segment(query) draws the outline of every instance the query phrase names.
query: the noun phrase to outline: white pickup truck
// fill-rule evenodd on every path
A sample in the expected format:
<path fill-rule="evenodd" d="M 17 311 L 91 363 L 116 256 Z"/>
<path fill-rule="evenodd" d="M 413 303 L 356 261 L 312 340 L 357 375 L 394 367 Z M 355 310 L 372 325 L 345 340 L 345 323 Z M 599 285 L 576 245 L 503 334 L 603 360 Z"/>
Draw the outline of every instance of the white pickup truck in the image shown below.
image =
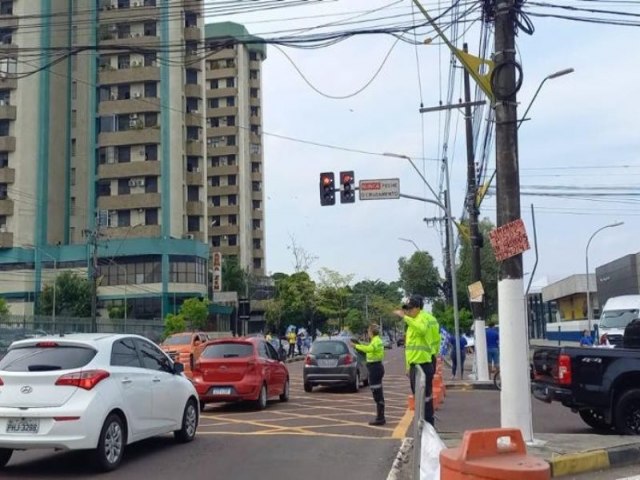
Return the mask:
<path fill-rule="evenodd" d="M 599 337 L 598 341 L 599 345 L 616 346 L 614 347 L 622 346 L 622 340 L 625 328 L 633 319 L 640 318 L 640 295 L 626 295 L 609 298 L 603 307 L 599 323 Z"/>

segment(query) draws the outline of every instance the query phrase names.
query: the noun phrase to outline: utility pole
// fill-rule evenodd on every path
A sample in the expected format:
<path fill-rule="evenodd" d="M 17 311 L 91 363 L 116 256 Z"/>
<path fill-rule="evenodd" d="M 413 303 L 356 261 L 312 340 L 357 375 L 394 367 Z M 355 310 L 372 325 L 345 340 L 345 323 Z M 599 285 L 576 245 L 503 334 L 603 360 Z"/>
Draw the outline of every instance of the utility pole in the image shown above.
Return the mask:
<path fill-rule="evenodd" d="M 516 94 L 519 88 L 516 78 L 516 69 L 519 65 L 516 60 L 515 40 L 516 30 L 515 18 L 516 10 L 515 0 L 506 0 L 493 4 L 495 9 L 495 65 L 492 76 L 492 90 L 495 97 L 497 194 L 497 227 L 508 224 L 521 218 L 517 128 L 518 124 Z M 532 409 L 530 391 L 528 348 L 524 294 L 522 253 L 501 262 L 498 289 L 501 346 L 501 375 L 502 379 L 501 402 L 501 426 L 520 428 L 526 442 L 533 442 Z"/>
<path fill-rule="evenodd" d="M 465 116 L 467 163 L 467 193 L 466 204 L 468 213 L 471 249 L 471 283 L 481 282 L 481 251 L 483 240 L 478 223 L 479 210 L 477 206 L 477 185 L 473 131 L 471 99 L 470 76 L 469 71 L 464 69 L 464 85 L 465 105 L 464 110 Z M 480 302 L 475 302 L 470 297 L 470 304 L 474 319 L 474 328 L 476 352 L 476 367 L 477 381 L 489 381 L 487 353 L 484 314 L 484 295 Z M 463 46 L 463 52 L 468 53 L 468 46 L 465 42 Z"/>
<path fill-rule="evenodd" d="M 90 245 L 91 251 L 89 265 L 89 276 L 91 283 L 91 332 L 97 333 L 97 291 L 98 269 L 98 240 L 101 235 L 101 217 L 97 214 L 95 225 L 93 229 L 86 229 L 82 232 L 87 238 L 87 245 Z"/>
<path fill-rule="evenodd" d="M 445 266 L 445 273 L 446 289 L 445 293 L 447 305 L 452 305 L 453 296 L 452 285 L 452 270 L 450 250 L 451 241 L 450 234 L 450 221 L 449 217 L 445 215 L 445 246 L 444 250 Z M 445 189 L 443 197 L 444 205 L 447 210 L 449 208 L 448 201 L 448 193 Z"/>

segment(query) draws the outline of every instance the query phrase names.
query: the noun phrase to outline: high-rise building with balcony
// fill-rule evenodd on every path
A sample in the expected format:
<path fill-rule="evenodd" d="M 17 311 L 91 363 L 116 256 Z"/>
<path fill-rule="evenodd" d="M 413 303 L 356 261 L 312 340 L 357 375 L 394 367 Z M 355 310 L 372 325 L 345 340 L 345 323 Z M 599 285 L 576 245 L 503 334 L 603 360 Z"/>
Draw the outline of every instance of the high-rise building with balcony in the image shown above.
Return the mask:
<path fill-rule="evenodd" d="M 264 167 L 262 133 L 262 110 L 261 65 L 266 56 L 266 47 L 260 39 L 250 36 L 244 26 L 230 22 L 206 24 L 205 37 L 207 53 L 205 63 L 207 166 L 206 170 L 208 241 L 214 251 L 219 250 L 225 258 L 235 257 L 243 268 L 258 277 L 265 275 L 264 194 Z"/>
<path fill-rule="evenodd" d="M 96 254 L 100 314 L 127 301 L 130 318 L 158 318 L 176 310 L 182 298 L 206 294 L 209 233 L 208 184 L 205 114 L 205 50 L 202 0 L 87 0 L 39 2 L 30 0 L 1 0 L 0 5 L 0 51 L 6 53 L 0 61 L 0 266 L 1 272 L 0 294 L 10 299 L 13 313 L 30 313 L 43 282 L 50 283 L 58 270 L 73 268 L 85 272 L 94 270 L 89 239 L 98 232 Z M 34 50 L 42 52 L 34 60 Z"/>

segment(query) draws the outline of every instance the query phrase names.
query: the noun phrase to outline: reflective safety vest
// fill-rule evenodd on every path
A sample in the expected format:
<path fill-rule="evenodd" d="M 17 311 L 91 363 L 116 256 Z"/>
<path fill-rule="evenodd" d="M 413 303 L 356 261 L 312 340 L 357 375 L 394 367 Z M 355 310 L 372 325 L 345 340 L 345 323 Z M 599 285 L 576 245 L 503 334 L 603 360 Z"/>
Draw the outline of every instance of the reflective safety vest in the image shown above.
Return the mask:
<path fill-rule="evenodd" d="M 432 351 L 432 355 L 439 355 L 441 348 L 441 338 L 440 327 L 438 322 L 436 318 L 431 313 L 425 312 L 428 318 L 428 323 L 430 334 Z"/>
<path fill-rule="evenodd" d="M 384 360 L 384 346 L 382 341 L 379 335 L 374 335 L 369 344 L 355 344 L 355 348 L 359 351 L 366 353 L 366 359 L 367 363 L 378 362 Z"/>
<path fill-rule="evenodd" d="M 434 317 L 422 309 L 416 317 L 404 316 L 404 320 L 408 327 L 406 332 L 405 341 L 405 364 L 407 371 L 412 364 L 432 363 L 432 356 L 439 352 L 439 333 L 437 330 L 437 322 Z M 435 332 L 433 326 L 435 322 L 436 330 Z M 436 343 L 438 347 L 434 350 Z"/>

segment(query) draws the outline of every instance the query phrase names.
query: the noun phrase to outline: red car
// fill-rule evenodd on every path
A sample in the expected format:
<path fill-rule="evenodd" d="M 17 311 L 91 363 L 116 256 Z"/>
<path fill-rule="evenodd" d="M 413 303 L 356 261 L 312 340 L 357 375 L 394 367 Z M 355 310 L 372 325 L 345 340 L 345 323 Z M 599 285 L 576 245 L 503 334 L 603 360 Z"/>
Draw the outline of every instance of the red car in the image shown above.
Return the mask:
<path fill-rule="evenodd" d="M 283 402 L 288 400 L 290 386 L 288 369 L 272 346 L 262 338 L 252 337 L 250 338 L 235 338 L 219 339 L 207 342 L 195 366 L 192 380 L 199 395 L 201 410 L 207 403 L 222 402 L 254 401 L 257 409 L 265 409 L 268 399 L 278 397 Z"/>

